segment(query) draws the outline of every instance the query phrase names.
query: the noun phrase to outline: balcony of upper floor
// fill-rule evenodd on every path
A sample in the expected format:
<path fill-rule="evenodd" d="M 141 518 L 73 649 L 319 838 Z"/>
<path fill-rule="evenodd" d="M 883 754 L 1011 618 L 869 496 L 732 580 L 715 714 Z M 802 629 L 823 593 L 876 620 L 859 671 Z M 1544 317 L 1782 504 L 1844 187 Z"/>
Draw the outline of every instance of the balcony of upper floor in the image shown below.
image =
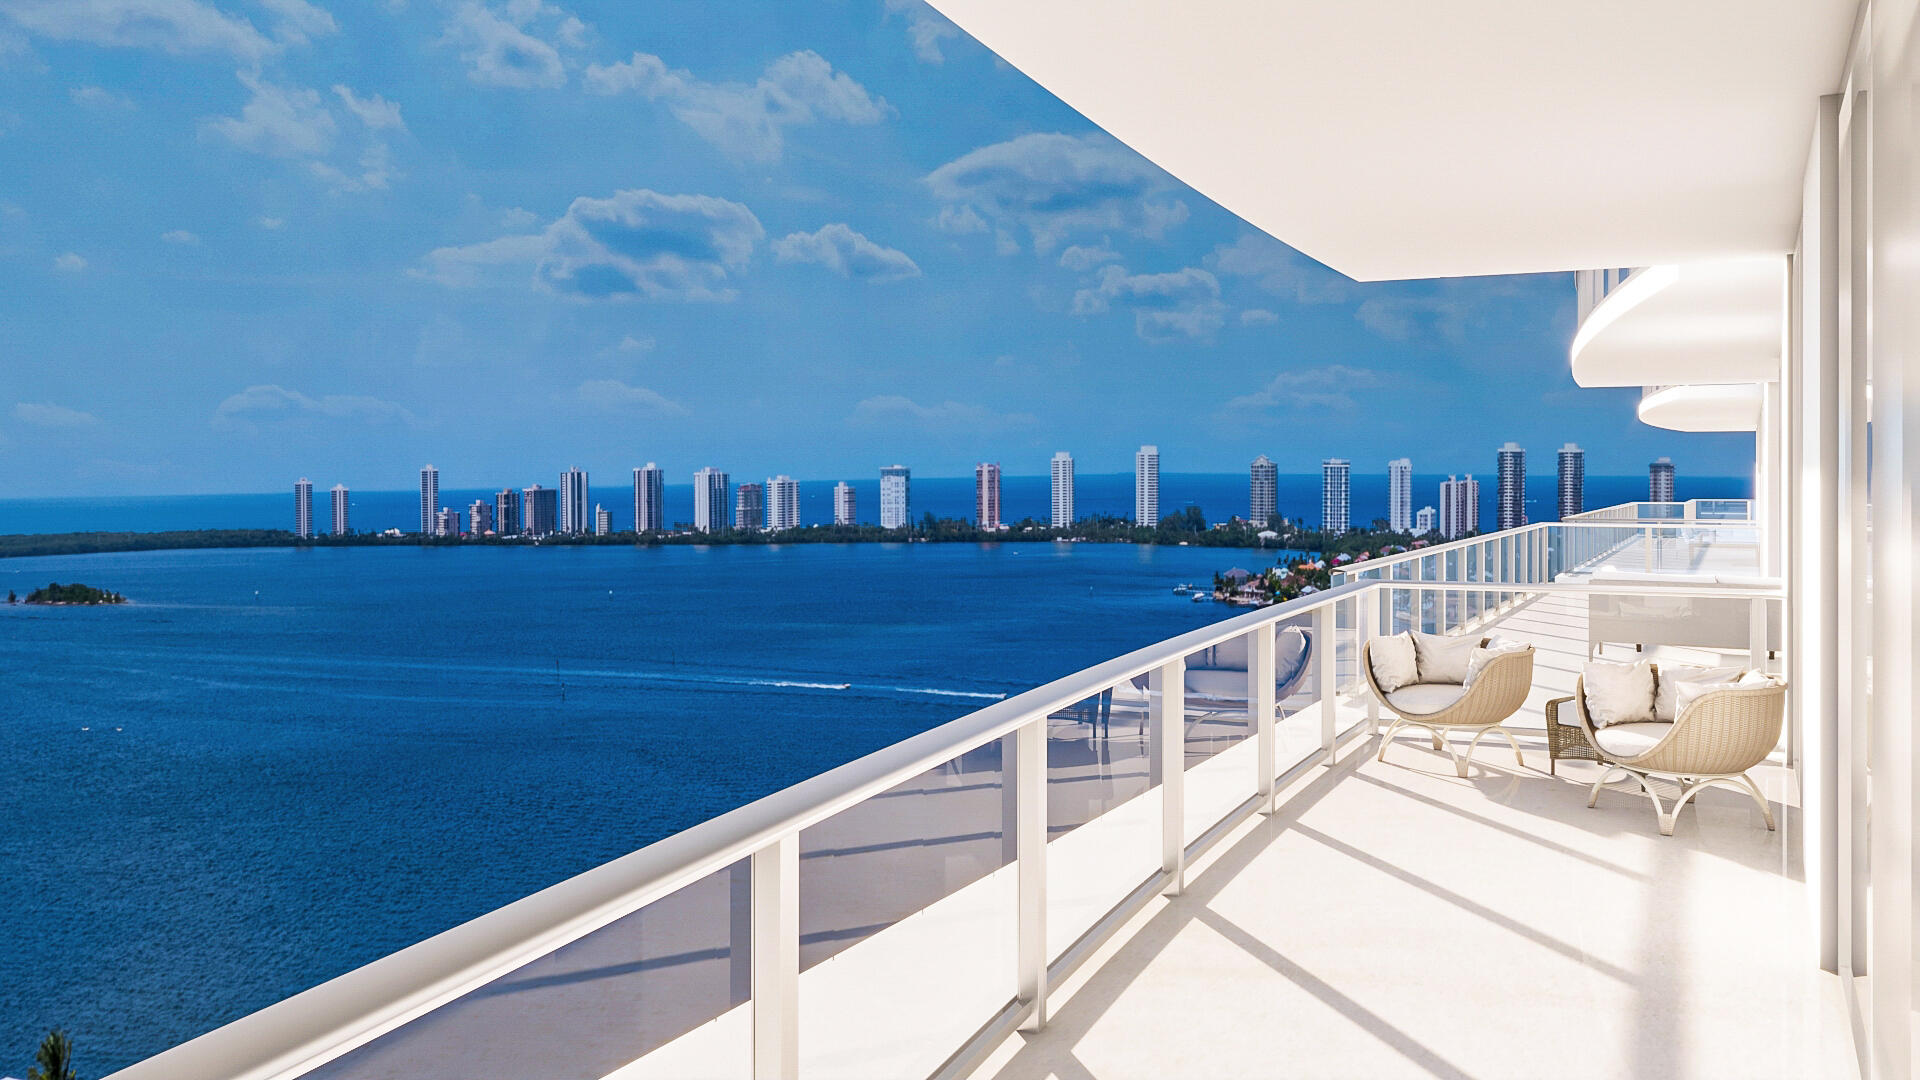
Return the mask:
<path fill-rule="evenodd" d="M 1752 432 L 1758 430 L 1763 406 L 1763 386 L 1760 382 L 1742 383 L 1677 384 L 1645 386 L 1637 410 L 1638 420 L 1651 426 L 1687 432 Z"/>
<path fill-rule="evenodd" d="M 1534 525 L 1346 568 L 1339 586 L 1192 631 L 993 705 L 657 843 L 126 1069 L 129 1080 L 192 1078 L 741 1077 L 826 1077 L 1515 1076 L 1806 1077 L 1844 1072 L 1851 1046 L 1833 977 L 1817 970 L 1804 905 L 1794 728 L 1753 772 L 1777 829 L 1746 794 L 1711 788 L 1689 802 L 1666 837 L 1638 787 L 1612 785 L 1587 806 L 1600 764 L 1548 755 L 1547 716 L 1593 657 L 1781 669 L 1778 583 L 1718 578 L 1716 560 L 1740 569 L 1742 521 L 1658 520 L 1636 505 L 1616 518 Z M 1363 642 L 1405 629 L 1524 642 L 1534 650 L 1507 744 L 1456 759 L 1419 736 L 1383 741 L 1381 708 L 1360 668 Z"/>
<path fill-rule="evenodd" d="M 1711 390 L 1647 397 L 1643 402 L 1643 419 L 1684 430 L 1752 430 L 1755 424 L 1741 410 L 1744 399 L 1725 384 L 1759 384 L 1779 377 L 1785 315 L 1786 259 L 1767 255 L 1643 267 L 1623 274 L 1616 270 L 1580 271 L 1576 276 L 1580 318 L 1570 350 L 1571 373 L 1580 386 L 1715 387 Z M 1690 407 L 1708 410 L 1693 421 L 1686 418 Z"/>

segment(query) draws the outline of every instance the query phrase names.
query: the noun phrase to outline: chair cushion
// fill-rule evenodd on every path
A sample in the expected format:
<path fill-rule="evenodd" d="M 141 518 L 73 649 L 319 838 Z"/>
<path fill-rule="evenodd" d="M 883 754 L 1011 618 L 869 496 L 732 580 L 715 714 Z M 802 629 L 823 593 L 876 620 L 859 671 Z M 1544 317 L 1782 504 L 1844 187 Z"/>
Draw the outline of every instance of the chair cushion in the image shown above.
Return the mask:
<path fill-rule="evenodd" d="M 1404 715 L 1429 715 L 1440 712 L 1458 702 L 1466 693 L 1466 686 L 1457 684 L 1422 683 L 1408 685 L 1386 695 L 1387 704 Z"/>
<path fill-rule="evenodd" d="M 1673 728 L 1673 723 L 1651 722 L 1625 722 L 1616 723 L 1595 731 L 1594 739 L 1599 748 L 1612 758 L 1630 760 L 1647 752 L 1660 742 Z"/>
<path fill-rule="evenodd" d="M 1302 672 L 1310 654 L 1310 638 L 1304 629 L 1289 626 L 1280 631 L 1276 638 L 1275 665 L 1277 685 L 1286 685 Z"/>
<path fill-rule="evenodd" d="M 1691 681 L 1680 684 L 1676 691 L 1676 716 L 1681 715 L 1701 697 L 1720 691 L 1740 689 L 1755 689 L 1776 685 L 1776 681 L 1765 673 L 1757 671 L 1745 671 L 1737 679 L 1719 682 Z"/>
<path fill-rule="evenodd" d="M 1471 652 L 1463 685 L 1472 686 L 1479 674 L 1493 658 L 1503 654 L 1524 651 L 1531 647 L 1525 643 L 1495 636 L 1488 638 L 1485 644 L 1475 648 Z"/>
<path fill-rule="evenodd" d="M 1185 675 L 1185 688 L 1188 696 L 1221 701 L 1243 702 L 1247 700 L 1249 685 L 1248 673 L 1244 670 L 1216 669 L 1189 669 Z"/>
<path fill-rule="evenodd" d="M 1619 723 L 1648 722 L 1654 721 L 1654 674 L 1648 662 L 1622 663 L 1595 661 L 1584 665 L 1582 676 L 1587 716 L 1596 729 Z"/>
<path fill-rule="evenodd" d="M 1452 636 L 1409 632 L 1415 645 L 1419 683 L 1465 684 L 1471 653 L 1480 643 L 1480 638 L 1472 635 Z"/>
<path fill-rule="evenodd" d="M 1677 693 L 1680 684 L 1689 682 L 1722 684 L 1734 682 L 1744 673 L 1739 666 L 1711 667 L 1684 665 L 1662 665 L 1657 669 L 1654 705 L 1654 717 L 1656 721 L 1671 722 L 1678 716 Z"/>
<path fill-rule="evenodd" d="M 1402 687 L 1419 681 L 1416 648 L 1411 632 L 1373 638 L 1367 645 L 1373 677 L 1382 692 L 1390 694 Z"/>

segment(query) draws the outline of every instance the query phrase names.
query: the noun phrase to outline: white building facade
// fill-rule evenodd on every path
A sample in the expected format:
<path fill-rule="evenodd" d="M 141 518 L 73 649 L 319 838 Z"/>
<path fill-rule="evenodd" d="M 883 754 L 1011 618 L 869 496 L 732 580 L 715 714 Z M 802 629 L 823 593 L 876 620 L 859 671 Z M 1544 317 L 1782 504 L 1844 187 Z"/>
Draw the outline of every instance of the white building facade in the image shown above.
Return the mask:
<path fill-rule="evenodd" d="M 1351 529 L 1351 517 L 1350 462 L 1344 459 L 1328 459 L 1323 461 L 1322 530 L 1330 534 L 1341 534 Z"/>
<path fill-rule="evenodd" d="M 570 468 L 561 474 L 559 493 L 559 514 L 558 531 L 564 534 L 577 535 L 584 534 L 590 530 L 593 524 L 589 512 L 589 489 L 587 472 L 576 468 Z"/>
<path fill-rule="evenodd" d="M 664 470 L 652 461 L 633 470 L 633 509 L 636 533 L 661 532 L 667 530 L 664 508 Z"/>
<path fill-rule="evenodd" d="M 310 481 L 303 477 L 295 483 L 295 535 L 303 539 L 312 538 L 315 534 L 313 516 L 313 489 Z"/>
<path fill-rule="evenodd" d="M 1570 442 L 1563 445 L 1557 453 L 1557 506 L 1558 518 L 1564 521 L 1584 511 L 1584 450 L 1575 444 Z"/>
<path fill-rule="evenodd" d="M 336 536 L 344 536 L 350 534 L 350 502 L 349 489 L 342 485 L 336 484 L 331 490 L 331 533 Z"/>
<path fill-rule="evenodd" d="M 1065 528 L 1071 526 L 1076 519 L 1074 458 L 1066 451 L 1057 451 L 1050 460 L 1050 485 L 1051 503 L 1050 524 L 1055 528 Z"/>
<path fill-rule="evenodd" d="M 835 526 L 851 526 L 857 524 L 857 501 L 854 486 L 844 481 L 836 483 L 833 493 L 833 518 Z"/>
<path fill-rule="evenodd" d="M 795 529 L 800 526 L 799 495 L 797 482 L 790 476 L 780 475 L 766 480 L 767 528 L 773 531 Z"/>
<path fill-rule="evenodd" d="M 1480 496 L 1478 481 L 1470 474 L 1463 479 L 1450 476 L 1440 484 L 1439 505 L 1439 533 L 1444 540 L 1458 539 L 1478 530 L 1480 518 Z"/>
<path fill-rule="evenodd" d="M 880 525 L 886 529 L 899 529 L 908 526 L 910 518 L 910 468 L 897 464 L 880 469 Z"/>
<path fill-rule="evenodd" d="M 439 470 L 430 464 L 420 470 L 419 503 L 420 534 L 433 536 L 436 523 L 435 516 L 439 507 L 438 499 L 439 489 Z"/>
<path fill-rule="evenodd" d="M 1251 463 L 1249 473 L 1249 521 L 1258 526 L 1265 527 L 1277 513 L 1277 465 L 1262 453 Z"/>
<path fill-rule="evenodd" d="M 1160 455 L 1156 445 L 1142 445 L 1136 453 L 1135 466 L 1135 497 L 1134 520 L 1137 525 L 1153 526 L 1158 524 L 1160 517 Z"/>
<path fill-rule="evenodd" d="M 998 530 L 1001 526 L 1001 471 L 998 463 L 981 463 L 976 466 L 975 518 L 977 526 L 984 530 Z"/>
<path fill-rule="evenodd" d="M 1412 486 L 1412 466 L 1409 458 L 1400 458 L 1388 462 L 1388 514 L 1389 528 L 1396 532 L 1411 532 L 1414 528 Z"/>
<path fill-rule="evenodd" d="M 694 530 L 703 533 L 724 532 L 730 525 L 729 511 L 730 478 L 727 473 L 711 467 L 699 469 L 694 475 Z"/>
<path fill-rule="evenodd" d="M 1525 450 L 1510 440 L 1497 451 L 1497 527 L 1501 530 L 1517 529 L 1527 523 L 1525 508 Z"/>

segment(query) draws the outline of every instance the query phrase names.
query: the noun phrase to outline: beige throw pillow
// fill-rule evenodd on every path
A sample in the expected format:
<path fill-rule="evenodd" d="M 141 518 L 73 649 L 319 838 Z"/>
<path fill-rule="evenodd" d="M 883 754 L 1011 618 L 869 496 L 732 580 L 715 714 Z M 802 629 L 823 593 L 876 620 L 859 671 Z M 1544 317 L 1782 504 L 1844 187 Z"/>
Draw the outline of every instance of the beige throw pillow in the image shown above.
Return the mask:
<path fill-rule="evenodd" d="M 1427 683 L 1465 684 L 1471 655 L 1481 639 L 1475 635 L 1450 636 L 1410 632 L 1416 651 L 1418 682 Z"/>
<path fill-rule="evenodd" d="M 1654 705 L 1655 720 L 1662 722 L 1672 722 L 1678 716 L 1677 693 L 1683 683 L 1726 684 L 1739 679 L 1745 670 L 1739 666 L 1713 667 L 1662 664 L 1656 673 L 1656 687 Z"/>
<path fill-rule="evenodd" d="M 1481 671 L 1495 658 L 1506 653 L 1519 652 L 1531 647 L 1525 643 L 1497 637 L 1490 637 L 1485 644 L 1476 648 L 1471 651 L 1464 685 L 1469 686 L 1473 685 Z"/>
<path fill-rule="evenodd" d="M 1369 641 L 1368 650 L 1373 676 L 1382 693 L 1390 693 L 1418 680 L 1415 644 L 1408 633 L 1373 638 Z"/>
<path fill-rule="evenodd" d="M 1651 666 L 1647 662 L 1627 663 L 1595 661 L 1585 664 L 1582 674 L 1585 697 L 1585 708 L 1589 719 L 1596 728 L 1622 723 L 1653 721 L 1654 697 L 1654 678 Z"/>

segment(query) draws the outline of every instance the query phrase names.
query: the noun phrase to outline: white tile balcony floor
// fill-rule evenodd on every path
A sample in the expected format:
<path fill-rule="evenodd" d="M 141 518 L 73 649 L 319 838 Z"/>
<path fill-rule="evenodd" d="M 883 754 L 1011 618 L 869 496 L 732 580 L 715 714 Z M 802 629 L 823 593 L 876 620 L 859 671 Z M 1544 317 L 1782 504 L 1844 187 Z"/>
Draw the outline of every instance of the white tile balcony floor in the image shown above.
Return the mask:
<path fill-rule="evenodd" d="M 1549 777 L 1542 736 L 1523 737 L 1528 767 L 1516 769 L 1510 747 L 1483 744 L 1465 780 L 1419 734 L 1401 735 L 1378 764 L 1370 741 L 1357 743 L 1340 764 L 1304 779 L 1274 817 L 1247 821 L 1193 869 L 1184 896 L 1154 903 L 1056 995 L 1048 1028 L 1008 1039 L 975 1075 L 999 1080 L 1123 1080 L 1136 1077 L 1817 1077 L 1850 1075 L 1851 1059 L 1837 983 L 1814 963 L 1798 856 L 1800 819 L 1789 773 L 1774 765 L 1755 772 L 1775 806 L 1780 831 L 1768 832 L 1752 802 L 1736 792 L 1709 789 L 1682 813 L 1675 837 L 1660 837 L 1648 802 L 1631 783 L 1615 785 L 1589 810 L 1585 797 L 1598 765 L 1566 761 Z M 1585 653 L 1584 603 L 1560 596 L 1522 607 L 1499 630 L 1537 645 L 1536 690 L 1519 722 L 1537 729 L 1544 700 L 1570 691 Z"/>

